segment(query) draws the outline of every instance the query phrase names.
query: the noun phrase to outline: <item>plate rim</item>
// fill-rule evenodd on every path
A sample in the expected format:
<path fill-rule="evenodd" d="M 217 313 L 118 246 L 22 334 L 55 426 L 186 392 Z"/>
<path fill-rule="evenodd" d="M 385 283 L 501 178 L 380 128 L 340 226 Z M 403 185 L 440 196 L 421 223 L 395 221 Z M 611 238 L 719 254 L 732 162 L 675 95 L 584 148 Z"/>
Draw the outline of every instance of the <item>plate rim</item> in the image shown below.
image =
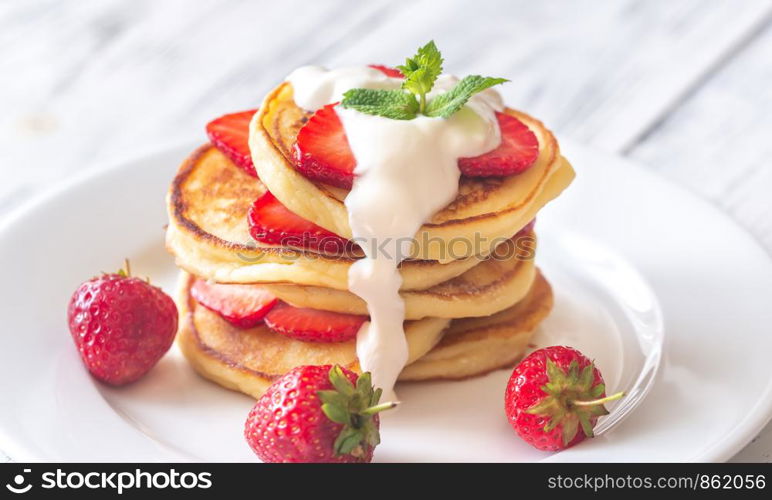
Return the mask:
<path fill-rule="evenodd" d="M 0 239 L 29 214 L 57 197 L 64 196 L 72 187 L 112 175 L 115 171 L 130 168 L 131 164 L 151 160 L 156 157 L 185 151 L 201 141 L 186 139 L 163 144 L 119 157 L 113 160 L 94 164 L 68 178 L 55 181 L 10 210 L 5 214 L 0 222 Z M 738 422 L 732 430 L 710 446 L 694 455 L 690 460 L 694 462 L 723 462 L 733 457 L 749 444 L 772 419 L 772 379 L 770 379 L 751 410 Z M 614 161 L 624 163 L 626 167 L 636 170 L 643 175 L 655 178 L 675 189 L 679 195 L 699 204 L 704 208 L 721 217 L 745 235 L 767 258 L 768 263 L 772 266 L 772 254 L 754 234 L 750 232 L 724 210 L 704 198 L 657 172 L 647 168 L 628 158 L 610 153 L 569 139 L 563 139 L 565 144 L 586 150 Z M 49 460 L 45 457 L 38 457 L 32 449 L 24 444 L 24 440 L 9 434 L 0 418 L 0 450 L 13 461 L 21 460 L 34 462 Z M 668 352 L 665 344 L 663 354 Z"/>

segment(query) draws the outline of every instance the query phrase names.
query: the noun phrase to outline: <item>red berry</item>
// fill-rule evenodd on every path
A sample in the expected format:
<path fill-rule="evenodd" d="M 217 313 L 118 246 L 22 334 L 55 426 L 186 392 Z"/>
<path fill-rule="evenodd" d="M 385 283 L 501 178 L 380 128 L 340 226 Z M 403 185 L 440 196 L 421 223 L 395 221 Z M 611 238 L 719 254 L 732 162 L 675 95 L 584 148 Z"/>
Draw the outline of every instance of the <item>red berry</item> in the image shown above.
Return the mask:
<path fill-rule="evenodd" d="M 178 318 L 177 310 L 173 300 L 160 289 L 143 280 L 118 273 L 99 276 L 81 284 L 71 298 L 68 309 L 68 319 L 71 335 L 88 370 L 98 379 L 112 385 L 123 385 L 137 380 L 150 370 L 169 349 L 176 334 Z"/>
<path fill-rule="evenodd" d="M 273 331 L 294 339 L 310 342 L 343 342 L 355 338 L 363 323 L 368 320 L 367 316 L 356 315 L 339 313 L 309 308 L 300 308 L 281 302 L 272 309 L 264 318 L 265 324 Z"/>
<path fill-rule="evenodd" d="M 248 218 L 250 235 L 256 240 L 264 243 L 319 250 L 327 253 L 340 254 L 354 249 L 356 245 L 352 242 L 335 234 L 292 212 L 270 193 L 266 193 L 256 200 L 248 212 Z"/>
<path fill-rule="evenodd" d="M 371 64 L 369 67 L 380 71 L 387 76 L 393 78 L 405 78 L 401 71 L 395 68 L 383 65 Z"/>
<path fill-rule="evenodd" d="M 606 398 L 603 378 L 592 362 L 577 350 L 562 346 L 552 346 L 535 351 L 525 358 L 514 370 L 509 380 L 505 395 L 505 409 L 511 425 L 524 440 L 540 450 L 557 451 L 572 446 L 593 435 L 593 429 L 598 417 L 608 413 L 602 403 L 622 397 L 622 392 Z"/>
<path fill-rule="evenodd" d="M 501 133 L 501 144 L 494 150 L 479 156 L 459 159 L 458 164 L 463 176 L 471 177 L 507 176 L 521 173 L 531 167 L 536 161 L 539 151 L 539 145 L 537 137 L 525 124 L 513 116 L 503 113 L 496 113 Z"/>
<path fill-rule="evenodd" d="M 295 168 L 307 178 L 350 190 L 353 184 L 356 161 L 351 150 L 342 124 L 334 109 L 335 103 L 324 107 L 317 111 L 299 131 L 295 148 Z M 458 162 L 462 175 L 469 177 L 488 177 L 514 175 L 524 172 L 535 163 L 539 153 L 539 145 L 537 137 L 523 122 L 513 116 L 503 113 L 496 113 L 501 133 L 501 144 L 494 150 L 476 157 L 460 158 Z"/>
<path fill-rule="evenodd" d="M 240 328 L 251 328 L 262 322 L 269 310 L 277 303 L 278 299 L 258 285 L 216 284 L 197 278 L 190 290 L 192 297 L 200 304 L 216 312 L 227 321 Z"/>
<path fill-rule="evenodd" d="M 315 180 L 346 189 L 351 189 L 353 182 L 356 162 L 348 142 L 342 123 L 334 109 L 335 104 L 330 104 L 318 110 L 301 129 L 298 134 L 294 152 L 296 169 L 308 179 Z"/>
<path fill-rule="evenodd" d="M 208 123 L 206 127 L 207 134 L 212 144 L 238 166 L 251 176 L 258 177 L 253 163 L 248 143 L 249 129 L 249 124 L 257 109 L 224 115 Z"/>
<path fill-rule="evenodd" d="M 374 448 L 380 443 L 378 412 L 396 406 L 392 403 L 379 404 L 381 389 L 373 390 L 369 373 L 358 376 L 353 372 L 339 366 L 299 366 L 277 380 L 256 403 L 247 417 L 244 433 L 248 444 L 263 462 L 284 463 L 371 462 Z"/>

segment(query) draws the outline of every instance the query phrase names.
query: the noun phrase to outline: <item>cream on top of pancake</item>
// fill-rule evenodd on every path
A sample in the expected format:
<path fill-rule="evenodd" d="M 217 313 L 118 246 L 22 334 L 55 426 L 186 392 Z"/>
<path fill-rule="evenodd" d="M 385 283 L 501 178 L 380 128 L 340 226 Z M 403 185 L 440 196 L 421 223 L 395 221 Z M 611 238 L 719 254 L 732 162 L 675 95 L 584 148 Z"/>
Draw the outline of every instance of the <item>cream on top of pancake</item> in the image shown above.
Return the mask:
<path fill-rule="evenodd" d="M 384 389 L 383 401 L 394 398 L 393 387 L 408 358 L 408 352 L 403 329 L 404 303 L 398 292 L 402 281 L 397 266 L 409 254 L 414 235 L 434 214 L 456 198 L 460 175 L 458 158 L 478 156 L 499 147 L 501 138 L 495 112 L 503 109 L 501 97 L 495 90 L 488 89 L 471 97 L 463 109 L 448 118 L 437 118 L 420 115 L 410 120 L 398 120 L 362 113 L 353 109 L 335 108 L 345 130 L 356 164 L 353 187 L 344 200 L 354 240 L 358 242 L 366 256 L 351 266 L 348 276 L 348 288 L 367 303 L 371 321 L 362 326 L 357 336 L 357 354 L 362 370 L 372 372 L 374 386 Z M 381 71 L 366 67 L 359 67 L 328 70 L 318 67 L 303 67 L 294 72 L 287 78 L 293 87 L 295 103 L 300 107 L 312 111 L 341 99 L 343 93 L 352 88 L 398 89 L 402 80 L 386 77 Z M 428 97 L 444 92 L 460 81 L 452 75 L 440 75 Z"/>
<path fill-rule="evenodd" d="M 295 103 L 300 107 L 309 111 L 314 111 L 328 104 L 342 100 L 343 93 L 353 88 L 388 89 L 399 89 L 403 80 L 389 77 L 379 70 L 369 67 L 343 67 L 331 71 L 321 66 L 308 65 L 298 68 L 287 77 L 287 81 L 292 82 Z"/>

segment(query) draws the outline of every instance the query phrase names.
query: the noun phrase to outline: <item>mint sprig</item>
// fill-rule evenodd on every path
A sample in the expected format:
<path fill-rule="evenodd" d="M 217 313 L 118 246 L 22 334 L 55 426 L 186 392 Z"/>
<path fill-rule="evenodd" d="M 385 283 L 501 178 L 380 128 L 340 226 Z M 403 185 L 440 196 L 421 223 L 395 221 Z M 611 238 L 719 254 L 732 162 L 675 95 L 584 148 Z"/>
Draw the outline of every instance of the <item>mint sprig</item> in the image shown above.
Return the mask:
<path fill-rule="evenodd" d="M 464 78 L 448 91 L 433 98 L 427 102 L 426 96 L 431 90 L 442 71 L 443 57 L 432 40 L 419 49 L 412 58 L 407 58 L 405 64 L 397 67 L 405 77 L 400 90 L 367 89 L 359 88 L 349 90 L 344 93 L 341 105 L 364 113 L 393 119 L 404 120 L 414 119 L 420 114 L 431 117 L 448 118 L 461 109 L 473 95 L 491 87 L 509 81 L 506 79 L 471 75 Z"/>
<path fill-rule="evenodd" d="M 417 50 L 415 57 L 407 58 L 405 64 L 397 67 L 401 71 L 405 78 L 401 88 L 406 90 L 419 97 L 419 112 L 423 113 L 426 106 L 426 95 L 432 88 L 442 70 L 443 59 L 433 40 Z"/>
<path fill-rule="evenodd" d="M 419 103 L 412 94 L 405 93 L 401 90 L 361 89 L 353 89 L 344 93 L 343 98 L 343 103 L 344 107 L 354 109 L 363 113 L 382 116 L 393 119 L 404 120 L 408 120 L 414 118 L 419 110 Z"/>
<path fill-rule="evenodd" d="M 426 116 L 435 117 L 442 117 L 446 118 L 460 110 L 473 95 L 491 87 L 509 81 L 503 78 L 484 77 L 477 75 L 471 75 L 464 78 L 448 91 L 442 94 L 437 96 L 429 102 L 424 112 Z"/>

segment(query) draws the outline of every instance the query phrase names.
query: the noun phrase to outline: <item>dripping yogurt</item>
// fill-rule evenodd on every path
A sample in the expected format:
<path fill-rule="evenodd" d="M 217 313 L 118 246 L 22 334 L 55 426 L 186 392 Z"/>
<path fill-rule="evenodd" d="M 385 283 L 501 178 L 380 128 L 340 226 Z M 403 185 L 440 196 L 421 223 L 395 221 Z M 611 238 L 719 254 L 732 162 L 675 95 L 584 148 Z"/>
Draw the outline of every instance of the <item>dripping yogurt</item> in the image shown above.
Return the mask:
<path fill-rule="evenodd" d="M 351 265 L 348 276 L 348 289 L 367 303 L 370 320 L 363 325 L 357 335 L 356 350 L 361 369 L 372 373 L 374 386 L 383 388 L 385 400 L 394 399 L 393 387 L 408 358 L 408 347 L 403 327 L 405 314 L 404 303 L 399 293 L 402 282 L 398 267 L 411 250 L 412 239 L 422 225 L 457 197 L 460 174 L 457 164 L 459 158 L 477 156 L 497 148 L 501 139 L 495 112 L 503 109 L 501 97 L 495 90 L 488 89 L 471 97 L 464 107 L 449 118 L 432 118 L 421 115 L 411 120 L 397 120 L 366 114 L 339 106 L 335 108 L 343 126 L 356 163 L 353 187 L 344 200 L 354 241 L 362 247 L 365 257 Z M 402 80 L 388 77 L 380 71 L 369 67 L 353 67 L 330 70 L 317 66 L 306 66 L 296 70 L 287 79 L 293 86 L 295 103 L 303 109 L 314 111 L 328 104 L 340 101 L 344 92 L 353 88 L 398 89 Z M 440 75 L 428 98 L 451 88 L 459 79 L 450 75 Z"/>

